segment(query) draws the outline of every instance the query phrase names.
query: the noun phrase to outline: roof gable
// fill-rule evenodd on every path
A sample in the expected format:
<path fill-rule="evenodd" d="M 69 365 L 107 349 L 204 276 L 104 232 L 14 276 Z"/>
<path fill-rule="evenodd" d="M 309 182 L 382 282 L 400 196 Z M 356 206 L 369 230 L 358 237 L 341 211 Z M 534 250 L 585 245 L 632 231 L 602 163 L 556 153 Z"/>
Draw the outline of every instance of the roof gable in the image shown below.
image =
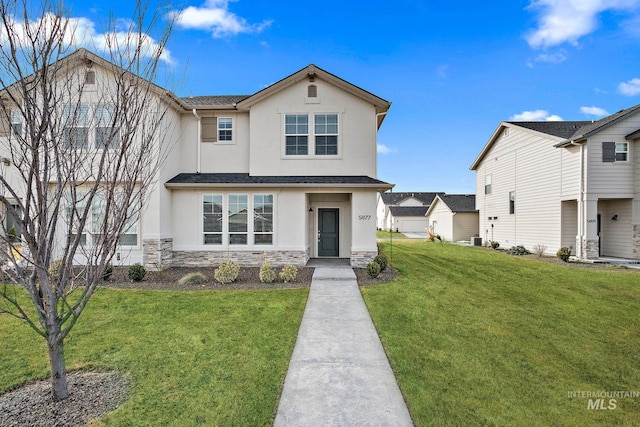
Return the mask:
<path fill-rule="evenodd" d="M 454 195 L 438 195 L 427 211 L 425 215 L 429 216 L 433 210 L 434 210 L 438 203 L 443 203 L 452 213 L 473 213 L 478 212 L 475 205 L 475 195 L 471 194 L 456 194 Z"/>
<path fill-rule="evenodd" d="M 412 198 L 418 200 L 424 204 L 427 205 L 431 204 L 437 194 L 446 194 L 442 192 L 387 192 L 381 194 L 381 198 L 385 205 L 399 205 L 403 201 Z"/>
<path fill-rule="evenodd" d="M 367 91 L 332 74 L 313 64 L 311 64 L 306 67 L 288 76 L 260 91 L 243 99 L 236 104 L 239 109 L 248 109 L 253 105 L 267 98 L 273 94 L 283 90 L 302 80 L 308 79 L 312 81 L 316 78 L 323 80 L 375 106 L 376 113 L 384 113 L 390 108 L 391 103 Z M 384 114 L 378 117 L 378 127 L 383 122 Z"/>
<path fill-rule="evenodd" d="M 553 121 L 531 122 L 525 122 L 503 121 L 496 129 L 492 135 L 470 167 L 470 170 L 476 170 L 485 156 L 500 138 L 505 128 L 516 128 L 528 132 L 537 134 L 541 137 L 546 137 L 552 142 L 561 142 L 565 140 L 567 136 L 572 134 L 583 125 L 592 122 L 584 121 Z"/>
<path fill-rule="evenodd" d="M 579 129 L 564 141 L 555 147 L 563 147 L 575 142 L 588 138 L 616 124 L 632 115 L 640 112 L 640 104 L 627 108 L 597 121 L 589 123 Z"/>

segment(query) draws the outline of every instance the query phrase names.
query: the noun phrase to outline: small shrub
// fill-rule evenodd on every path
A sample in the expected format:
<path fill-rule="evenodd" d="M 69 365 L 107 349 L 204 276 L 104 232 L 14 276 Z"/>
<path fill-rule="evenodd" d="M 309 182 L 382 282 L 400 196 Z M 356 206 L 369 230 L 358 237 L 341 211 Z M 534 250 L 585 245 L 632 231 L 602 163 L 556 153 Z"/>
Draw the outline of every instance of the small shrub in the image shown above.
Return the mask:
<path fill-rule="evenodd" d="M 227 284 L 232 282 L 236 280 L 240 269 L 238 265 L 229 260 L 220 265 L 214 272 L 214 276 L 216 280 L 223 284 Z"/>
<path fill-rule="evenodd" d="M 540 245 L 535 245 L 533 248 L 533 252 L 536 254 L 540 257 L 542 257 L 544 254 L 547 248 L 547 246 L 539 244 Z"/>
<path fill-rule="evenodd" d="M 384 254 L 380 253 L 374 258 L 374 262 L 375 262 L 380 266 L 380 270 L 381 272 L 385 270 L 387 268 L 388 264 L 387 258 Z"/>
<path fill-rule="evenodd" d="M 265 257 L 263 264 L 260 269 L 259 274 L 259 278 L 262 283 L 273 283 L 276 277 L 276 273 L 269 262 Z"/>
<path fill-rule="evenodd" d="M 496 249 L 498 249 L 500 245 L 499 242 L 495 241 L 490 241 L 489 243 L 491 248 L 495 250 Z"/>
<path fill-rule="evenodd" d="M 564 262 L 568 262 L 571 254 L 571 252 L 570 248 L 566 247 L 562 247 L 557 251 L 556 256 Z"/>
<path fill-rule="evenodd" d="M 139 263 L 137 263 L 130 266 L 129 267 L 127 272 L 128 276 L 129 279 L 135 282 L 139 282 L 143 280 L 146 275 L 146 269 Z"/>
<path fill-rule="evenodd" d="M 113 267 L 110 263 L 106 265 L 102 276 L 103 281 L 109 281 L 112 275 L 113 271 Z"/>
<path fill-rule="evenodd" d="M 530 250 L 529 252 L 524 246 L 520 245 L 518 246 L 514 246 L 507 250 L 505 252 L 512 255 L 523 256 L 521 255 L 526 255 L 530 254 Z"/>
<path fill-rule="evenodd" d="M 376 278 L 379 276 L 381 269 L 379 264 L 375 262 L 371 262 L 366 266 L 368 275 L 372 278 Z"/>
<path fill-rule="evenodd" d="M 285 265 L 282 269 L 279 274 L 280 279 L 285 283 L 292 282 L 296 280 L 298 270 L 297 269 L 294 265 L 288 264 L 290 265 Z"/>
<path fill-rule="evenodd" d="M 9 242 L 14 243 L 19 241 L 20 240 L 16 229 L 13 226 L 8 230 L 7 235 Z"/>
<path fill-rule="evenodd" d="M 193 272 L 195 273 L 190 273 L 182 277 L 178 282 L 181 286 L 198 285 L 202 284 L 206 282 L 206 277 L 203 273 L 199 272 Z"/>

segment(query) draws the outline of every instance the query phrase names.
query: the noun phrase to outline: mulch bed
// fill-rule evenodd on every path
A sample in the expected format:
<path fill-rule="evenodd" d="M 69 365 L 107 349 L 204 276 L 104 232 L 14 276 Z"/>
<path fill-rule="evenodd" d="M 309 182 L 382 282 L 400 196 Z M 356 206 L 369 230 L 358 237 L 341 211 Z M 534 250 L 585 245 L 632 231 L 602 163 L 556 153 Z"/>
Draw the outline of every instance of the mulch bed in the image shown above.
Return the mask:
<path fill-rule="evenodd" d="M 214 279 L 215 268 L 174 267 L 160 271 L 148 271 L 144 279 L 140 282 L 132 282 L 127 276 L 127 268 L 121 268 L 115 268 L 110 280 L 105 282 L 102 286 L 106 287 L 126 289 L 182 290 L 237 290 L 260 289 L 288 289 L 306 287 L 310 286 L 314 270 L 314 267 L 304 267 L 298 268 L 298 273 L 295 281 L 286 283 L 282 282 L 278 276 L 274 283 L 261 283 L 259 279 L 259 267 L 241 267 L 237 280 L 228 284 L 223 284 Z M 389 267 L 375 279 L 371 278 L 363 268 L 354 268 L 359 286 L 368 286 L 380 284 L 395 280 L 398 272 Z M 206 282 L 201 284 L 185 285 L 180 285 L 179 280 L 186 275 L 195 272 L 201 272 L 206 278 Z M 281 268 L 275 268 L 276 276 Z"/>

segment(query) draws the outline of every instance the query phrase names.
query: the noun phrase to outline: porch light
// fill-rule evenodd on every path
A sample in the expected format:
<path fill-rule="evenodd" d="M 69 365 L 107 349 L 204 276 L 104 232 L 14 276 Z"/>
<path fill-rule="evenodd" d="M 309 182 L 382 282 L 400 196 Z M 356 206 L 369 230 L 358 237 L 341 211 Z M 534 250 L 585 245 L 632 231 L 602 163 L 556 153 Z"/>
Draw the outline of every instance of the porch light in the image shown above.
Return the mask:
<path fill-rule="evenodd" d="M 610 219 L 613 221 L 617 221 L 618 219 L 618 214 L 614 214 L 612 218 Z"/>

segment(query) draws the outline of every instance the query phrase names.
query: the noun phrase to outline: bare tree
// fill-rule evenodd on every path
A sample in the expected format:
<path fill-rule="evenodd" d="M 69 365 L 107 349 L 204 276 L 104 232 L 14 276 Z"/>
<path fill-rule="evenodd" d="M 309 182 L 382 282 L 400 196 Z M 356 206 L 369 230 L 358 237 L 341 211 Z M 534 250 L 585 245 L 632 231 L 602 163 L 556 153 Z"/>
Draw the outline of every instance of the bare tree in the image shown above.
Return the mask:
<path fill-rule="evenodd" d="M 115 19 L 98 47 L 105 59 L 73 44 L 80 35 L 73 20 L 65 16 L 62 4 L 45 1 L 36 9 L 25 0 L 0 0 L 0 101 L 0 207 L 2 226 L 0 230 L 0 265 L 16 284 L 0 286 L 0 310 L 27 322 L 47 343 L 54 400 L 62 400 L 68 396 L 64 355 L 64 341 L 94 293 L 120 244 L 135 235 L 140 212 L 157 182 L 159 169 L 170 148 L 172 125 L 167 115 L 179 102 L 153 83 L 166 50 L 165 46 L 175 18 L 161 16 L 157 11 L 148 16 L 146 3 L 138 2 L 128 29 L 115 31 Z M 160 27 L 156 41 L 147 35 Z"/>

